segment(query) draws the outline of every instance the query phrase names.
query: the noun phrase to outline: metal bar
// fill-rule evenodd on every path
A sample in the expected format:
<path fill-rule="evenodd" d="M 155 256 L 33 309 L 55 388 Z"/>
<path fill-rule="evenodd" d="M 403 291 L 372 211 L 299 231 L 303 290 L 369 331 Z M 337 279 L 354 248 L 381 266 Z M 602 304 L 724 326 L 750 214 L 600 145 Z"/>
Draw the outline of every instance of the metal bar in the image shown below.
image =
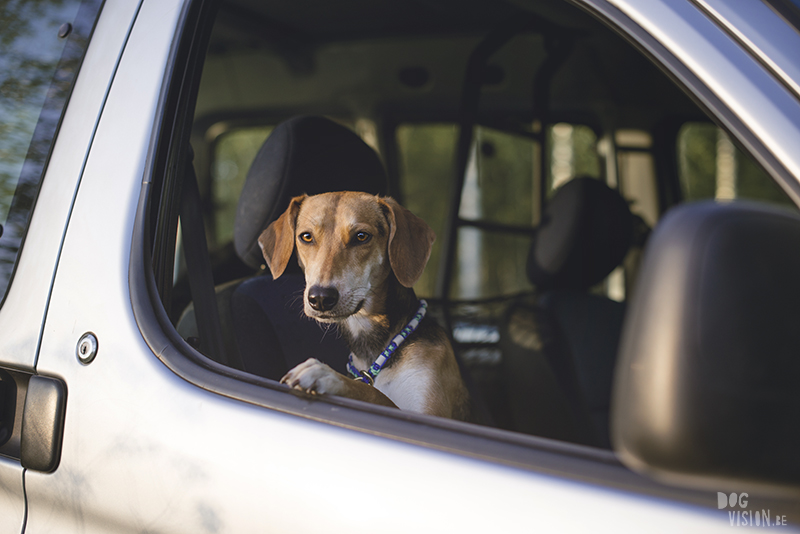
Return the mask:
<path fill-rule="evenodd" d="M 521 234 L 530 236 L 535 232 L 536 228 L 532 226 L 512 225 L 487 221 L 472 220 L 460 218 L 458 220 L 458 226 L 465 226 L 472 227 L 491 232 Z"/>
<path fill-rule="evenodd" d="M 458 214 L 460 209 L 461 197 L 473 134 L 473 130 L 477 120 L 477 113 L 484 70 L 487 60 L 513 37 L 521 32 L 535 30 L 540 24 L 540 19 L 533 17 L 515 17 L 507 19 L 491 32 L 486 37 L 475 49 L 468 60 L 461 100 L 458 142 L 456 152 L 455 173 L 450 195 L 448 212 L 450 216 L 447 220 L 444 235 L 442 259 L 439 265 L 435 294 L 441 301 L 448 302 L 457 242 L 457 234 L 459 225 Z M 445 321 L 449 324 L 449 317 L 445 307 Z"/>

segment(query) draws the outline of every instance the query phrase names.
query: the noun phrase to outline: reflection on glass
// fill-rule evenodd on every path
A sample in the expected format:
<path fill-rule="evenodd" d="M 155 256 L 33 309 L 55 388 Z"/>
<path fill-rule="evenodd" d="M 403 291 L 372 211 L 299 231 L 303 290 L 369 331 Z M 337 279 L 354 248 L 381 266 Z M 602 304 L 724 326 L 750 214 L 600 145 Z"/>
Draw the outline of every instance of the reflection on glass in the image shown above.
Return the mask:
<path fill-rule="evenodd" d="M 0 110 L 0 223 L 2 230 L 0 237 L 0 295 L 4 295 L 12 276 L 56 132 L 76 73 L 79 67 L 95 17 L 101 4 L 100 0 L 41 0 L 13 1 L 0 3 Z"/>

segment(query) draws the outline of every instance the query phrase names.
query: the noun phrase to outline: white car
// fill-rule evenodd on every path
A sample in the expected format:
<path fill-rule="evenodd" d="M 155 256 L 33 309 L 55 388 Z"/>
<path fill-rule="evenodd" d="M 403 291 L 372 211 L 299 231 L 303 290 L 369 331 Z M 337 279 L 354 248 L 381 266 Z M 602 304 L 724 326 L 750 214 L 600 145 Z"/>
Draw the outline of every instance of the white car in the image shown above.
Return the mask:
<path fill-rule="evenodd" d="M 726 532 L 738 527 L 797 529 L 800 524 L 800 142 L 800 3 L 796 0 L 364 0 L 283 2 L 248 0 L 20 0 L 0 8 L 0 532 L 683 532 Z M 289 367 L 313 355 L 342 370 L 347 347 L 299 313 L 300 271 L 272 281 L 254 239 L 286 207 L 289 195 L 357 188 L 393 196 L 435 228 L 439 239 L 416 291 L 451 334 L 472 402 L 473 422 L 466 423 L 293 390 L 277 382 Z M 368 167 L 369 184 L 350 181 Z"/>

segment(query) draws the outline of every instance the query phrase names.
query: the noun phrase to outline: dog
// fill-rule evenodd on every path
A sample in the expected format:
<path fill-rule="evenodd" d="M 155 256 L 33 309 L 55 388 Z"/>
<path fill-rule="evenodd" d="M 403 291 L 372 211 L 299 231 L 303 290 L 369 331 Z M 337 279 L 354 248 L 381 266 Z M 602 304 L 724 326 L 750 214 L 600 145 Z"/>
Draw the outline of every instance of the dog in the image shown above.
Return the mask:
<path fill-rule="evenodd" d="M 281 276 L 294 252 L 305 277 L 304 314 L 320 323 L 336 325 L 351 350 L 349 369 L 356 379 L 348 378 L 313 357 L 293 368 L 281 379 L 283 383 L 311 394 L 330 394 L 420 413 L 462 420 L 469 419 L 469 399 L 450 341 L 444 330 L 425 313 L 424 301 L 418 300 L 412 287 L 421 275 L 429 258 L 435 234 L 427 224 L 391 198 L 356 192 L 334 192 L 293 198 L 285 212 L 260 235 L 259 244 L 273 277 Z M 373 379 L 373 371 L 394 342 L 399 344 Z"/>

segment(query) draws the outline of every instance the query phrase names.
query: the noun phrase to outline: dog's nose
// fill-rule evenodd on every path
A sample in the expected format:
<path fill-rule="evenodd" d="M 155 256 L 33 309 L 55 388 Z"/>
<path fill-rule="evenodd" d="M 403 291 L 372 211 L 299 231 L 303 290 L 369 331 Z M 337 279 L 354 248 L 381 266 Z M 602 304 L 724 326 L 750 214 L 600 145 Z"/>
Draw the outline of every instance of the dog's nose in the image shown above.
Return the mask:
<path fill-rule="evenodd" d="M 309 290 L 307 299 L 310 306 L 317 311 L 326 311 L 332 309 L 337 303 L 339 299 L 339 294 L 336 288 L 332 287 L 325 287 L 314 285 Z"/>

